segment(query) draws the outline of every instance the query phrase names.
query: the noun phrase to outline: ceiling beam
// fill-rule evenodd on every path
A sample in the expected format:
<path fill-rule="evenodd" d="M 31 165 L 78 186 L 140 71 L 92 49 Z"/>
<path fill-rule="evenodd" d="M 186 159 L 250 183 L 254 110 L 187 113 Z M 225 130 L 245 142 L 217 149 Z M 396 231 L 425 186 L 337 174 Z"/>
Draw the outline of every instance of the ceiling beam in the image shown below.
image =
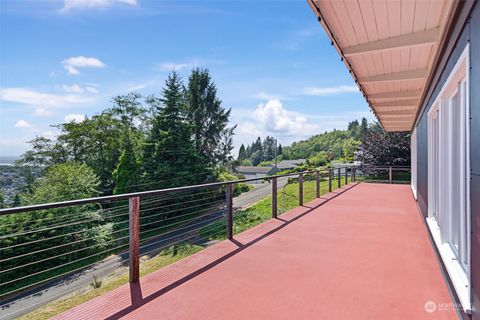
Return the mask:
<path fill-rule="evenodd" d="M 412 110 L 393 110 L 377 111 L 377 112 L 379 116 L 386 115 L 405 115 L 410 115 L 414 116 L 415 112 L 415 109 L 410 109 Z"/>
<path fill-rule="evenodd" d="M 358 78 L 358 81 L 361 83 L 389 82 L 396 81 L 422 79 L 426 78 L 428 73 L 428 69 L 419 69 L 409 70 L 385 74 L 362 77 Z"/>
<path fill-rule="evenodd" d="M 384 128 L 388 131 L 409 131 L 409 126 L 392 126 L 384 125 Z"/>
<path fill-rule="evenodd" d="M 343 53 L 345 57 L 374 52 L 383 51 L 396 48 L 413 47 L 415 46 L 432 44 L 438 42 L 440 37 L 440 28 L 435 28 L 426 30 L 398 36 L 387 39 L 379 40 L 353 46 L 347 47 L 343 49 Z"/>
<path fill-rule="evenodd" d="M 414 116 L 415 115 L 410 115 L 404 116 L 400 115 L 386 115 L 378 114 L 380 120 L 386 120 L 384 121 L 393 120 L 398 120 L 409 121 L 413 120 Z"/>
<path fill-rule="evenodd" d="M 376 107 L 374 106 L 373 108 L 375 112 L 380 113 L 386 112 L 389 111 L 403 111 L 414 112 L 416 111 L 416 107 L 409 106 L 395 107 L 396 108 L 390 107 Z"/>
<path fill-rule="evenodd" d="M 418 105 L 419 101 L 418 99 L 411 99 L 407 100 L 387 101 L 379 102 L 375 102 L 371 104 L 375 107 L 415 107 Z"/>
<path fill-rule="evenodd" d="M 372 94 L 368 94 L 368 98 L 377 100 L 378 99 L 390 99 L 411 98 L 420 98 L 422 93 L 422 90 L 411 90 L 409 91 L 401 91 L 385 92 Z"/>
<path fill-rule="evenodd" d="M 410 131 L 409 127 L 408 129 L 402 128 L 399 128 L 395 129 L 385 129 L 386 132 L 410 132 Z"/>
<path fill-rule="evenodd" d="M 411 125 L 412 121 L 413 120 L 405 121 L 388 121 L 381 120 L 381 122 L 384 126 L 397 127 L 408 127 Z"/>
<path fill-rule="evenodd" d="M 409 131 L 411 124 L 402 126 L 398 125 L 393 125 L 383 124 L 382 122 L 383 127 L 388 131 Z"/>

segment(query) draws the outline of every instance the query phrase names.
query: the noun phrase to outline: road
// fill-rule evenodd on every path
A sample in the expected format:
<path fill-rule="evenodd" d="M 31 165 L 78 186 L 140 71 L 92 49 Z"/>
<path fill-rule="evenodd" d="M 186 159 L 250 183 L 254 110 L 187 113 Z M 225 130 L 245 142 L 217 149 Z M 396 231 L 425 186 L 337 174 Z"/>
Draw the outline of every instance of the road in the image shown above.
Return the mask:
<path fill-rule="evenodd" d="M 251 191 L 243 194 L 233 199 L 233 203 L 234 207 L 239 208 L 244 208 L 255 203 L 268 196 L 271 195 L 271 183 L 266 182 L 262 184 L 258 184 L 252 185 L 256 188 Z M 277 188 L 280 189 L 286 185 L 288 181 L 288 177 L 278 178 L 277 184 Z"/>
<path fill-rule="evenodd" d="M 28 313 L 65 295 L 87 289 L 92 281 L 94 275 L 101 279 L 114 274 L 119 274 L 126 271 L 128 264 L 128 252 L 124 252 L 118 255 L 114 255 L 99 262 L 93 266 L 81 270 L 72 274 L 50 282 L 21 293 L 15 297 L 1 302 L 0 320 L 12 319 Z M 212 211 L 197 218 L 157 238 L 151 240 L 142 244 L 140 251 L 141 255 L 148 253 L 153 254 L 172 244 L 182 241 L 187 241 L 190 243 L 205 245 L 208 240 L 200 238 L 197 233 L 199 229 L 217 220 L 223 219 L 223 210 L 219 209 L 213 209 Z M 245 208 L 255 203 L 271 194 L 271 183 L 267 183 L 255 185 L 255 189 L 234 198 L 233 204 L 235 208 Z M 278 178 L 278 185 L 279 189 L 286 185 L 288 178 Z"/>

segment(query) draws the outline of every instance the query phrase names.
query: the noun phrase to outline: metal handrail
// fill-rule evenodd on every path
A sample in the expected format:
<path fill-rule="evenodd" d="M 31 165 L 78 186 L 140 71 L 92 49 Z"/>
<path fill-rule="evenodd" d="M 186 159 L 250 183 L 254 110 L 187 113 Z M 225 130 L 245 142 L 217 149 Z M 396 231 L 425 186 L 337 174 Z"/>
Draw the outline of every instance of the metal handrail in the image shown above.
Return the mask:
<path fill-rule="evenodd" d="M 324 178 L 328 178 L 329 191 L 332 192 L 332 180 L 337 179 L 339 188 L 344 179 L 346 185 L 350 176 L 352 182 L 356 181 L 355 175 L 358 165 L 347 165 L 339 167 L 324 169 L 308 170 L 297 172 L 229 181 L 217 182 L 147 191 L 80 199 L 10 208 L 0 209 L 0 216 L 22 213 L 81 205 L 109 203 L 121 200 L 128 200 L 128 204 L 124 204 L 122 210 L 128 211 L 120 215 L 128 215 L 128 220 L 119 223 L 128 223 L 128 227 L 115 231 L 115 233 L 123 232 L 128 230 L 128 235 L 121 235 L 121 240 L 128 239 L 129 267 L 129 282 L 137 282 L 139 278 L 139 251 L 141 247 L 140 235 L 145 232 L 150 232 L 155 229 L 141 231 L 141 227 L 152 223 L 156 223 L 160 221 L 141 223 L 141 219 L 150 218 L 156 214 L 140 217 L 140 203 L 142 198 L 166 195 L 159 198 L 176 197 L 184 192 L 195 191 L 202 189 L 209 189 L 208 193 L 224 191 L 215 198 L 225 197 L 225 204 L 222 208 L 223 216 L 215 220 L 226 219 L 226 239 L 232 239 L 234 235 L 234 229 L 233 186 L 237 184 L 258 181 L 271 181 L 272 193 L 272 218 L 276 218 L 278 214 L 278 204 L 277 195 L 278 179 L 288 177 L 298 177 L 298 205 L 302 206 L 304 202 L 304 183 L 308 180 L 315 180 L 315 197 L 320 198 L 320 181 Z M 18 234 L 13 234 L 13 236 L 21 235 L 84 223 L 85 221 L 66 220 L 59 224 L 49 225 L 42 229 L 25 230 Z M 56 255 L 45 257 L 40 260 L 25 264 L 32 265 L 66 256 L 72 253 L 85 252 L 93 247 L 84 247 L 67 252 L 60 252 Z M 62 264 L 63 266 L 67 264 L 71 265 L 76 261 L 84 260 L 117 249 L 117 247 L 105 250 L 86 257 Z M 60 265 L 49 269 L 41 270 L 10 281 L 10 283 L 49 271 L 60 267 Z M 15 259 L 21 258 L 53 249 L 50 247 L 13 257 Z M 18 266 L 11 266 L 2 272 L 9 272 L 21 268 Z M 31 286 L 27 285 L 21 288 L 10 291 L 3 295 L 14 293 Z M 65 248 L 66 244 L 60 244 L 55 248 Z M 116 243 L 119 239 L 109 240 L 109 243 Z M 35 240 L 21 245 L 39 242 Z M 184 220 L 175 223 L 180 225 L 185 222 Z M 158 214 L 164 215 L 173 210 Z M 147 199 L 141 203 L 150 203 Z M 168 219 L 175 219 L 180 216 L 176 216 Z M 55 279 L 58 275 L 48 278 Z M 187 221 L 194 221 L 195 217 Z M 127 242 L 120 247 L 127 246 Z M 80 241 L 85 242 L 88 238 Z M 198 223 L 203 224 L 205 220 Z M 166 225 L 159 228 L 166 228 Z"/>
<path fill-rule="evenodd" d="M 295 176 L 301 174 L 312 174 L 322 170 L 309 170 L 305 171 L 255 178 L 242 179 L 229 181 L 208 183 L 204 184 L 193 185 L 171 188 L 122 194 L 81 199 L 72 200 L 50 203 L 0 209 L 0 216 L 18 213 L 66 207 L 78 205 L 83 205 L 87 204 L 111 202 L 121 200 L 127 200 L 133 197 L 145 197 L 178 192 L 190 191 L 205 188 L 221 187 L 230 184 L 235 184 L 264 180 L 269 180 L 276 178 Z M 346 168 L 350 169 L 353 167 L 347 166 L 341 167 L 341 169 Z M 333 169 L 329 169 L 327 170 L 323 170 L 322 172 L 326 172 Z M 339 169 L 338 167 L 334 169 Z"/>

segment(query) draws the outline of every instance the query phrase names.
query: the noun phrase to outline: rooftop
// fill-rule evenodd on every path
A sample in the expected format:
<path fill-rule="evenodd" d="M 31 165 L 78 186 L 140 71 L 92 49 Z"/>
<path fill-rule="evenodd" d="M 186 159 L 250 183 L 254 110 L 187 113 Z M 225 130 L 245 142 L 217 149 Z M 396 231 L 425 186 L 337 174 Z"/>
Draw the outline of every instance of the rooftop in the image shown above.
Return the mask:
<path fill-rule="evenodd" d="M 352 183 L 242 233 L 230 240 L 222 241 L 200 252 L 142 278 L 139 283 L 126 285 L 59 315 L 55 319 L 166 319 L 190 319 L 194 318 L 229 319 L 351 319 L 353 314 L 358 319 L 457 319 L 454 308 L 428 313 L 428 302 L 448 305 L 452 301 L 409 186 L 399 185 Z"/>
<path fill-rule="evenodd" d="M 254 173 L 267 174 L 272 169 L 271 167 L 253 166 L 237 166 L 236 168 L 235 166 L 235 171 L 241 173 Z"/>

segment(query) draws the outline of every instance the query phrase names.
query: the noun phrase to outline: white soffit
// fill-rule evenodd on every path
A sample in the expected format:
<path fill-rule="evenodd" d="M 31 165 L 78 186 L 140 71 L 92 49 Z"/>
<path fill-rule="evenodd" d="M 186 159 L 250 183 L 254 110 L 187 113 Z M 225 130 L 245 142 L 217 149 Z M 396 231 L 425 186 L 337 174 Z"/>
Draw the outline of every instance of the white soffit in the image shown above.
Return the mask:
<path fill-rule="evenodd" d="M 404 0 L 400 1 L 372 0 L 307 0 L 347 66 L 350 70 L 373 111 L 386 131 L 411 131 L 422 95 L 426 89 L 426 83 L 437 57 L 440 43 L 449 23 L 454 5 L 453 0 Z"/>

